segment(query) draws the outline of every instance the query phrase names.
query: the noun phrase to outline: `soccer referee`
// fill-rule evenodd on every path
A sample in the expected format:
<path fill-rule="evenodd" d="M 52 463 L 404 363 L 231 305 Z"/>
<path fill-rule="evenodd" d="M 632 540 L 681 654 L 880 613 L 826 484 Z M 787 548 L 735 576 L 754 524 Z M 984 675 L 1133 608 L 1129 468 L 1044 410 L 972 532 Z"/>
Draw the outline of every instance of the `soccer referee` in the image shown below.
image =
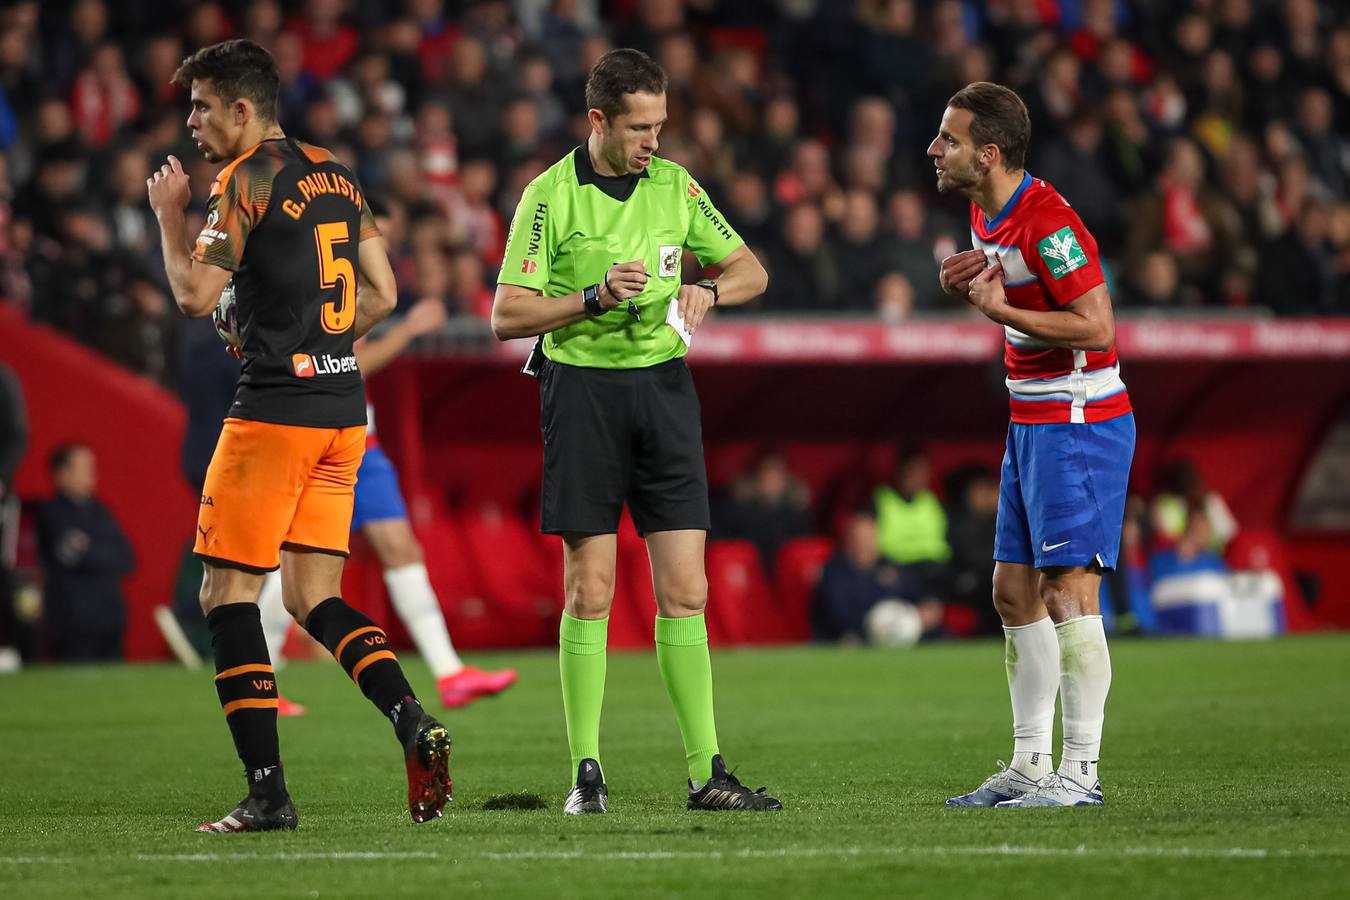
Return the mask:
<path fill-rule="evenodd" d="M 560 627 L 560 670 L 574 785 L 565 802 L 566 815 L 605 813 L 609 804 L 599 754 L 599 729 L 605 680 L 607 629 L 615 582 L 617 525 L 625 502 L 647 543 L 658 610 L 655 626 L 658 664 L 676 712 L 688 762 L 689 810 L 781 810 L 778 800 L 745 787 L 726 769 L 716 739 L 705 612 L 708 597 L 704 557 L 709 510 L 698 397 L 684 359 L 689 344 L 669 320 L 676 311 L 692 334 L 713 306 L 745 303 L 764 291 L 768 274 L 684 168 L 654 156 L 666 114 L 666 74 L 650 57 L 633 49 L 605 53 L 589 74 L 585 96 L 592 131 L 587 141 L 527 185 L 514 216 L 491 317 L 494 333 L 502 340 L 542 334 L 542 360 L 536 360 L 541 392 L 544 461 L 542 531 L 564 538 L 565 608 Z M 684 247 L 722 271 L 718 280 L 682 285 L 681 258 Z"/>

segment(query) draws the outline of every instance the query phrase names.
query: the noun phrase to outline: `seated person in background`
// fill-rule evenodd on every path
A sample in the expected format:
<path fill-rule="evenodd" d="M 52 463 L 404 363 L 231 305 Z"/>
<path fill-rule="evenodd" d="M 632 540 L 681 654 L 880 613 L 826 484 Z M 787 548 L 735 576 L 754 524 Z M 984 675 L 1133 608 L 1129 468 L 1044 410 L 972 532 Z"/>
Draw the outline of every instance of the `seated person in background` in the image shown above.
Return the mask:
<path fill-rule="evenodd" d="M 67 443 L 52 452 L 49 464 L 57 495 L 37 508 L 36 519 L 38 551 L 43 573 L 46 632 L 55 658 L 62 661 L 121 660 L 126 615 L 120 580 L 134 568 L 134 552 L 111 513 L 93 496 L 97 481 L 95 456 L 87 446 Z"/>
<path fill-rule="evenodd" d="M 712 538 L 749 540 L 758 547 L 766 572 L 772 572 L 779 548 L 789 539 L 809 534 L 813 531 L 808 509 L 810 497 L 808 488 L 793 476 L 784 453 L 776 448 L 763 448 L 755 455 L 749 468 L 733 482 L 729 491 L 714 506 L 712 513 Z"/>
<path fill-rule="evenodd" d="M 914 609 L 914 639 L 937 630 L 942 624 L 942 606 L 939 602 L 921 599 L 915 591 L 916 586 L 901 568 L 881 558 L 878 547 L 878 525 L 875 511 L 868 506 L 854 511 L 844 523 L 838 549 L 824 567 L 813 599 L 811 613 L 813 638 L 818 641 L 838 641 L 859 642 L 873 638 L 868 620 L 870 614 L 879 604 L 899 602 Z"/>
<path fill-rule="evenodd" d="M 941 503 L 930 487 L 930 467 L 927 452 L 920 447 L 902 447 L 897 454 L 893 483 L 879 486 L 874 494 L 881 555 L 888 561 L 904 567 L 908 576 L 922 580 L 920 594 L 924 597 L 939 597 L 948 591 L 951 551 L 947 539 L 947 518 Z"/>
<path fill-rule="evenodd" d="M 989 634 L 1002 634 L 1001 621 L 989 600 L 994 568 L 993 552 L 999 496 L 999 482 L 986 466 L 972 465 L 955 470 L 945 480 L 945 494 L 947 498 L 948 540 L 952 553 L 950 565 L 951 577 L 948 601 L 976 610 L 979 632 Z"/>
<path fill-rule="evenodd" d="M 1155 605 L 1160 591 L 1165 594 L 1175 594 L 1186 583 L 1201 584 L 1193 576 L 1211 574 L 1227 575 L 1230 570 L 1223 558 L 1213 548 L 1213 531 L 1206 511 L 1199 504 L 1192 504 L 1184 513 L 1184 529 L 1172 546 L 1157 551 L 1150 556 L 1149 571 Z"/>
<path fill-rule="evenodd" d="M 1181 458 L 1164 465 L 1157 475 L 1158 494 L 1153 501 L 1150 512 L 1151 525 L 1157 542 L 1163 547 L 1179 540 L 1187 525 L 1188 508 L 1198 508 L 1207 515 L 1211 549 L 1221 553 L 1238 531 L 1238 525 L 1222 496 L 1207 487 L 1193 460 Z"/>

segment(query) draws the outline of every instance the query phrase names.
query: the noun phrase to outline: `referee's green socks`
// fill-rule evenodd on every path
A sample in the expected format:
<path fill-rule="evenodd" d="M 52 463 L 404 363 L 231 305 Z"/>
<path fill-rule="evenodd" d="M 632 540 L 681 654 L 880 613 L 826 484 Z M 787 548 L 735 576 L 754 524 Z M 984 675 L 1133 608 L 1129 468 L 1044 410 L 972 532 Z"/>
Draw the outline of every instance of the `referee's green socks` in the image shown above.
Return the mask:
<path fill-rule="evenodd" d="M 677 618 L 655 617 L 655 635 L 658 664 L 669 695 L 674 706 L 685 748 L 690 780 L 698 786 L 710 779 L 712 757 L 718 753 L 712 691 L 712 676 L 705 616 L 699 615 Z"/>
<path fill-rule="evenodd" d="M 559 632 L 560 656 L 560 670 L 564 709 L 571 759 L 569 779 L 575 778 L 582 759 L 594 759 L 599 764 L 599 730 L 606 675 L 606 656 L 608 617 L 596 620 L 578 619 L 563 612 Z"/>

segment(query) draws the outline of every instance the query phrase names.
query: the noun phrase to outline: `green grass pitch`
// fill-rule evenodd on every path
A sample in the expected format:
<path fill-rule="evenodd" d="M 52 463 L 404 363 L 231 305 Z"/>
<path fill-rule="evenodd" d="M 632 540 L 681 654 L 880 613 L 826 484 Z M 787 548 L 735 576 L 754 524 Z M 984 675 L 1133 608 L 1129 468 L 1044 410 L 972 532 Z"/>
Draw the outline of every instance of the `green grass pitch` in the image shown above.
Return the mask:
<path fill-rule="evenodd" d="M 1108 805 L 1103 809 L 1018 811 L 946 810 L 943 799 L 976 786 L 1011 749 L 1001 647 L 989 642 L 921 647 L 908 652 L 803 648 L 713 653 L 723 752 L 752 788 L 766 783 L 787 808 L 776 816 L 685 812 L 683 758 L 676 726 L 652 655 L 611 653 L 602 746 L 613 811 L 608 816 L 572 821 L 559 812 L 570 777 L 554 654 L 544 652 L 474 657 L 475 663 L 519 666 L 521 681 L 508 694 L 445 717 L 455 736 L 455 802 L 443 819 L 415 827 L 405 813 L 401 759 L 390 729 L 331 662 L 294 664 L 279 675 L 284 693 L 311 708 L 307 718 L 281 720 L 283 756 L 301 824 L 294 834 L 194 835 L 193 826 L 229 811 L 244 789 L 209 674 L 166 666 L 29 670 L 0 681 L 0 897 L 202 897 L 970 897 L 1313 897 L 1350 895 L 1350 637 L 1323 636 L 1259 643 L 1116 642 L 1102 776 Z M 539 793 L 546 809 L 485 809 L 491 797 L 522 792 Z M 408 658 L 409 677 L 429 697 L 431 679 L 419 661 Z"/>

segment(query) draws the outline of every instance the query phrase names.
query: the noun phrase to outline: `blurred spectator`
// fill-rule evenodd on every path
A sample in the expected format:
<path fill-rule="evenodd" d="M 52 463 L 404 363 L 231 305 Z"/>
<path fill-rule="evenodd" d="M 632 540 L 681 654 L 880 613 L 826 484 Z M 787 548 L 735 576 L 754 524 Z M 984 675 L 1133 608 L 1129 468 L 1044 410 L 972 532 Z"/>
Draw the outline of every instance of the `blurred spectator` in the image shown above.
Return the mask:
<path fill-rule="evenodd" d="M 1119 246 L 1123 229 L 1120 195 L 1101 162 L 1103 127 L 1095 112 L 1085 109 L 1079 111 L 1067 127 L 1066 140 L 1048 142 L 1040 148 L 1035 165 L 1036 174 L 1051 183 L 1064 197 L 1073 197 L 1072 206 L 1105 252 L 1113 252 Z"/>
<path fill-rule="evenodd" d="M 951 549 L 950 576 L 951 591 L 946 600 L 975 610 L 981 633 L 1000 634 L 1000 621 L 989 597 L 994 568 L 993 551 L 1000 491 L 997 477 L 984 467 L 976 465 L 957 469 L 946 477 L 944 492 L 947 498 L 948 541 Z"/>
<path fill-rule="evenodd" d="M 1350 170 L 1350 142 L 1335 130 L 1333 101 L 1330 93 L 1322 87 L 1311 87 L 1304 90 L 1299 97 L 1295 132 L 1322 192 L 1335 196 L 1344 196 L 1347 185 L 1347 174 Z"/>
<path fill-rule="evenodd" d="M 906 320 L 913 314 L 915 302 L 915 292 L 907 277 L 900 272 L 890 272 L 885 274 L 878 280 L 875 293 L 876 314 L 882 323 L 890 325 L 896 325 Z"/>
<path fill-rule="evenodd" d="M 946 589 L 951 550 L 947 540 L 947 517 L 942 505 L 931 489 L 931 473 L 927 451 L 918 447 L 901 447 L 897 453 L 892 481 L 876 488 L 874 495 L 879 531 L 879 549 L 884 558 L 903 567 L 921 581 L 923 597 L 940 595 Z"/>
<path fill-rule="evenodd" d="M 303 49 L 303 70 L 317 80 L 326 81 L 336 76 L 356 51 L 359 41 L 356 30 L 342 21 L 343 0 L 305 0 L 303 14 L 292 19 L 287 27 L 299 35 Z M 201 46 L 211 41 L 199 41 L 195 46 Z"/>
<path fill-rule="evenodd" d="M 939 264 L 941 259 L 957 250 L 956 240 L 949 235 L 930 229 L 925 208 L 919 194 L 912 190 L 901 190 L 893 194 L 889 200 L 888 221 L 889 230 L 883 237 L 880 250 L 883 264 L 889 269 L 904 275 L 915 292 L 915 305 L 921 309 L 932 310 L 946 307 L 947 302 L 939 284 Z"/>
<path fill-rule="evenodd" d="M 71 99 L 71 105 L 75 121 L 87 144 L 93 148 L 101 147 L 125 124 L 137 116 L 140 109 L 140 98 L 136 88 L 124 66 L 122 52 L 116 44 L 108 43 L 99 46 L 92 55 L 89 66 L 77 77 Z"/>
<path fill-rule="evenodd" d="M 1222 268 L 1230 261 L 1236 224 L 1225 214 L 1221 198 L 1206 185 L 1204 160 L 1196 144 L 1188 138 L 1176 138 L 1170 143 L 1167 157 L 1157 183 L 1157 191 L 1141 197 L 1131 215 L 1130 250 L 1131 265 L 1137 265 L 1146 253 L 1155 249 L 1167 249 L 1176 260 L 1184 280 L 1209 293 L 1217 287 Z"/>
<path fill-rule="evenodd" d="M 54 658 L 61 661 L 121 660 L 126 616 L 120 581 L 134 566 L 134 552 L 113 516 L 94 495 L 97 479 L 94 453 L 86 446 L 70 443 L 54 450 L 48 463 L 56 491 L 55 498 L 38 506 L 36 520 L 38 551 L 43 573 L 44 619 Z"/>
<path fill-rule="evenodd" d="M 121 251 L 136 257 L 145 263 L 148 271 L 159 255 L 159 231 L 156 219 L 148 204 L 145 185 L 150 173 L 150 164 L 146 153 L 136 146 L 128 146 L 117 153 L 111 162 L 109 207 L 108 215 L 112 228 L 114 245 Z"/>
<path fill-rule="evenodd" d="M 914 639 L 939 628 L 942 621 L 942 603 L 921 597 L 913 584 L 908 583 L 901 568 L 883 559 L 878 550 L 878 530 L 876 514 L 869 506 L 853 512 L 844 522 L 838 546 L 832 558 L 825 564 L 812 601 L 811 616 L 813 638 L 818 641 L 855 643 L 886 636 L 876 635 L 877 628 L 869 619 L 881 603 L 902 604 L 909 609 Z M 889 642 L 900 643 L 892 638 Z"/>
<path fill-rule="evenodd" d="M 732 539 L 749 540 L 757 546 L 767 571 L 773 571 L 779 548 L 789 539 L 809 534 L 812 530 L 808 510 L 810 496 L 807 487 L 793 476 L 785 455 L 777 449 L 765 448 L 758 452 L 745 472 L 735 479 L 726 493 L 713 505 L 712 536 L 716 539 Z"/>
<path fill-rule="evenodd" d="M 817 206 L 809 203 L 797 203 L 783 217 L 783 230 L 777 241 L 769 247 L 767 266 L 776 288 L 771 301 L 775 312 L 797 312 L 834 310 L 839 306 L 839 273 L 836 262 L 825 241 L 824 218 Z"/>
<path fill-rule="evenodd" d="M 1120 305 L 1157 310 L 1171 310 L 1198 305 L 1203 302 L 1201 294 L 1194 287 L 1181 283 L 1180 274 L 1175 258 L 1166 250 L 1156 250 L 1147 254 L 1130 276 L 1120 294 Z"/>
<path fill-rule="evenodd" d="M 1261 254 L 1255 289 L 1257 301 L 1285 315 L 1326 315 L 1347 310 L 1336 296 L 1337 280 L 1335 261 L 1328 240 L 1330 236 L 1328 209 L 1321 204 L 1314 202 L 1305 205 L 1294 227 L 1269 244 Z"/>
<path fill-rule="evenodd" d="M 1158 492 L 1150 508 L 1150 522 L 1153 534 L 1161 545 L 1166 546 L 1179 541 L 1186 530 L 1190 514 L 1198 509 L 1205 514 L 1204 530 L 1216 551 L 1221 551 L 1238 531 L 1237 523 L 1221 495 L 1207 487 L 1199 471 L 1192 460 L 1183 458 L 1171 462 L 1161 468 L 1157 477 Z"/>
<path fill-rule="evenodd" d="M 874 308 L 873 293 L 881 272 L 880 243 L 878 237 L 878 213 L 874 194 L 864 190 L 855 189 L 846 192 L 843 218 L 840 222 L 833 249 L 838 267 L 842 310 L 869 311 Z"/>
<path fill-rule="evenodd" d="M 0 507 L 6 505 L 16 494 L 13 488 L 16 471 L 28 447 L 28 422 L 22 387 L 15 372 L 7 365 L 0 361 Z"/>
<path fill-rule="evenodd" d="M 14 606 L 14 592 L 12 548 L 16 545 L 15 534 L 19 518 L 19 500 L 14 485 L 16 472 L 28 446 L 28 422 L 21 383 L 11 368 L 0 361 L 0 654 L 14 654 L 13 646 L 20 643 L 19 627 Z M 5 671 L 5 661 L 0 656 L 0 672 Z"/>

